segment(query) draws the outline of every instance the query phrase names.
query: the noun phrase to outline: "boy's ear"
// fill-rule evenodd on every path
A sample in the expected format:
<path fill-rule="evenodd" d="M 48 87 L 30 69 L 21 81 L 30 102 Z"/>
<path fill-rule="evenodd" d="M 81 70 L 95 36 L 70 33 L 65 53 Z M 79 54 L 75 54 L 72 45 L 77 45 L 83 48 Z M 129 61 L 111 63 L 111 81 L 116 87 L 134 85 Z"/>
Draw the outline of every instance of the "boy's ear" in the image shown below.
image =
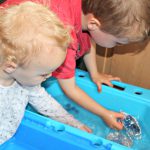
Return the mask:
<path fill-rule="evenodd" d="M 17 68 L 19 66 L 17 64 L 11 61 L 8 61 L 4 63 L 3 67 L 3 71 L 4 71 L 9 74 L 13 73 Z"/>
<path fill-rule="evenodd" d="M 99 21 L 99 20 L 94 17 L 93 16 L 90 20 L 89 18 L 88 25 L 88 30 L 92 31 L 93 30 L 99 29 L 101 25 Z"/>

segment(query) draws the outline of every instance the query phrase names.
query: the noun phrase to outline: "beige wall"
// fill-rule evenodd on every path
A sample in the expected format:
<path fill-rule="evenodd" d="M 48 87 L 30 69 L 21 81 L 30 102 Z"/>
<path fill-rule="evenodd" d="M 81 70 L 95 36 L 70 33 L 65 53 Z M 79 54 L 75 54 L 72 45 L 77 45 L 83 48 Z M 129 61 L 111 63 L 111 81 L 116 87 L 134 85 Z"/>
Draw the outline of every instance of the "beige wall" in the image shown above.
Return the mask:
<path fill-rule="evenodd" d="M 112 49 L 107 49 L 97 46 L 97 59 L 98 71 L 106 73 L 111 74 L 115 76 L 119 76 L 122 80 L 124 82 L 150 89 L 150 42 L 148 41 L 144 41 L 146 42 L 137 43 L 124 46 L 119 46 Z M 135 53 L 135 51 L 140 51 L 139 53 Z"/>

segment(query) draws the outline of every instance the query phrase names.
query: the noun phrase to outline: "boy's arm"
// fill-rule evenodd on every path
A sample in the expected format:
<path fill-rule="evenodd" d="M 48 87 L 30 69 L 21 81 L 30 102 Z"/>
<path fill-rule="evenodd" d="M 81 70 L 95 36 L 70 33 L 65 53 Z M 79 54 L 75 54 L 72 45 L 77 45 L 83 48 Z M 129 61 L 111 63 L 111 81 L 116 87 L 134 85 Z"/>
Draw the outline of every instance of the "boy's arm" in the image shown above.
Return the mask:
<path fill-rule="evenodd" d="M 75 127 L 79 128 L 88 132 L 91 132 L 91 130 L 87 127 L 77 120 L 64 109 L 60 104 L 45 91 L 45 89 L 40 86 L 35 86 L 37 87 L 29 87 L 28 90 L 30 90 L 29 102 L 39 113 L 49 117 L 53 119 Z"/>
<path fill-rule="evenodd" d="M 101 90 L 101 84 L 104 83 L 112 87 L 113 85 L 111 84 L 111 80 L 120 80 L 120 78 L 116 77 L 111 76 L 113 75 L 101 74 L 100 74 L 97 69 L 96 58 L 96 44 L 93 42 L 91 42 L 91 48 L 89 52 L 90 53 L 85 54 L 84 57 L 84 61 L 87 68 L 90 74 L 91 78 L 96 85 L 97 85 L 99 93 Z"/>
<path fill-rule="evenodd" d="M 73 78 L 67 79 L 58 79 L 60 85 L 63 90 L 68 97 L 86 109 L 99 116 L 112 128 L 118 129 L 122 129 L 123 127 L 123 125 L 121 123 L 117 122 L 117 118 L 123 118 L 123 114 L 110 111 L 106 109 L 97 103 L 91 98 L 75 84 L 75 81 L 74 76 Z"/>
<path fill-rule="evenodd" d="M 84 55 L 83 59 L 87 68 L 89 73 L 90 73 L 91 77 L 93 74 L 93 76 L 97 74 L 98 73 L 96 61 L 96 45 L 94 41 L 91 41 L 91 48 L 89 52 Z"/>

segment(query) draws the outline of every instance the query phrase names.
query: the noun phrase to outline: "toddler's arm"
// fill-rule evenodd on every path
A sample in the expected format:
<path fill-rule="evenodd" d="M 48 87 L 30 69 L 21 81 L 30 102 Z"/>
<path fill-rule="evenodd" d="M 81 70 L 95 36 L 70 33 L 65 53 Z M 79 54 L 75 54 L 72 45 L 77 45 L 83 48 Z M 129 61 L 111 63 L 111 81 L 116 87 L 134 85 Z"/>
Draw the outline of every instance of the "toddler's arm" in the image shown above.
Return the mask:
<path fill-rule="evenodd" d="M 24 115 L 25 109 L 28 102 L 28 92 L 21 87 L 17 82 L 14 82 L 11 86 L 5 87 L 7 86 L 1 86 L 0 84 L 0 145 L 2 144 L 11 138 L 16 132 L 19 126 Z"/>
<path fill-rule="evenodd" d="M 27 88 L 30 90 L 29 103 L 40 113 L 53 119 L 75 127 L 79 128 L 88 132 L 91 132 L 91 130 L 87 127 L 77 120 L 64 109 L 60 104 L 45 91 L 45 89 L 40 86 L 35 86 L 37 87 L 33 87 Z"/>

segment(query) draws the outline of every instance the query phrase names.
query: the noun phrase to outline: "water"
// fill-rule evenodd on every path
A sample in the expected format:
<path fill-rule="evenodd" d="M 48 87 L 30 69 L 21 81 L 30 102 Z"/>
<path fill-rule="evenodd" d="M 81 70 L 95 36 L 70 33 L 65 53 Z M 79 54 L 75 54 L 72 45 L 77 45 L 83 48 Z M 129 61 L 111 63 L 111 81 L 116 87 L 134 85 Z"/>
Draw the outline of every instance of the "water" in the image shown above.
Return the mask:
<path fill-rule="evenodd" d="M 84 109 L 66 97 L 66 96 L 62 94 L 54 97 L 66 110 L 76 118 L 89 127 L 93 130 L 93 134 L 98 135 L 96 136 L 102 137 L 106 139 L 107 139 L 108 134 L 113 130 L 111 129 L 105 124 L 101 118 Z M 140 140 L 134 139 L 133 142 L 132 148 L 135 150 L 150 150 L 150 132 L 148 127 L 144 123 L 145 117 L 144 119 L 143 117 L 141 121 L 138 115 L 136 116 L 134 116 L 138 121 L 142 131 L 142 135 Z M 28 108 L 27 109 L 32 111 L 35 112 L 36 112 L 35 110 L 28 106 Z M 126 112 L 129 114 L 130 114 L 130 112 Z M 149 123 L 150 121 L 146 121 Z"/>
<path fill-rule="evenodd" d="M 64 95 L 59 95 L 54 98 L 66 109 L 66 110 L 76 118 L 88 126 L 93 130 L 93 134 L 94 134 L 101 137 L 106 138 L 110 131 L 110 128 L 106 126 L 104 122 L 103 122 L 101 118 L 93 114 L 82 108 L 81 107 L 70 100 Z M 150 136 L 149 131 L 146 130 L 145 126 L 143 121 L 140 121 L 140 118 L 137 118 L 137 120 L 138 120 L 142 130 L 142 136 L 140 140 L 134 139 L 133 143 L 132 148 L 136 150 L 150 150 Z"/>

